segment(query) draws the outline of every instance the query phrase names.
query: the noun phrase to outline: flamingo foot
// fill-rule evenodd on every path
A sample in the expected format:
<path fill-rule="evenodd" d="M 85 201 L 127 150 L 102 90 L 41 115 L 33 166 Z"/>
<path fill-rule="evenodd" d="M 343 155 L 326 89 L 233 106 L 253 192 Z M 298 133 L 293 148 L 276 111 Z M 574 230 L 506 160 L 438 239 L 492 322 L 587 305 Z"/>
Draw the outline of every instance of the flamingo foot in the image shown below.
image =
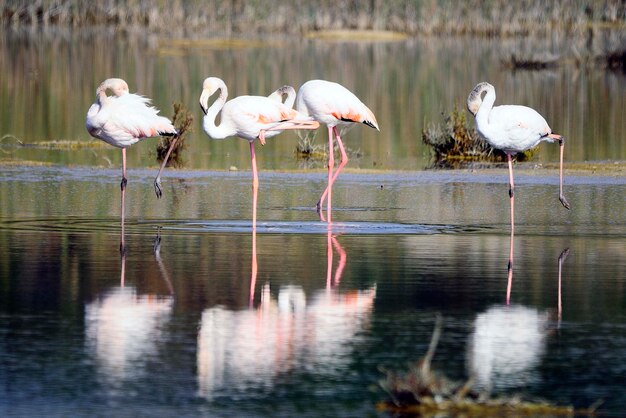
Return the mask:
<path fill-rule="evenodd" d="M 568 210 L 572 209 L 570 205 L 563 194 L 560 194 L 559 196 L 559 200 L 564 207 Z"/>
<path fill-rule="evenodd" d="M 161 178 L 157 177 L 154 182 L 154 188 L 156 196 L 159 200 L 162 196 L 162 189 L 160 179 Z"/>
<path fill-rule="evenodd" d="M 160 252 L 161 241 L 160 230 L 160 226 L 158 230 L 157 229 L 157 234 L 154 240 L 153 247 L 153 252 L 158 256 Z"/>

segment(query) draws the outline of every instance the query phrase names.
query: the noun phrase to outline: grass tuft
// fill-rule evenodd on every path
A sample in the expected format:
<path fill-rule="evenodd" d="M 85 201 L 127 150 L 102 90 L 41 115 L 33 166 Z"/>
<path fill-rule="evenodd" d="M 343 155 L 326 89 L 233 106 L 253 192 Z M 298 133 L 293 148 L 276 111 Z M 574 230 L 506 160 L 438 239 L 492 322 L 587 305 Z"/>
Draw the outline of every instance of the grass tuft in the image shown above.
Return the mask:
<path fill-rule="evenodd" d="M 506 155 L 503 151 L 491 147 L 478 133 L 475 128 L 469 127 L 465 112 L 455 108 L 452 112 L 445 116 L 442 123 L 436 124 L 429 124 L 422 132 L 422 141 L 431 148 L 433 155 L 433 162 L 430 168 L 460 168 L 476 162 L 501 162 L 506 161 Z M 535 150 L 530 150 L 524 153 L 517 154 L 517 161 L 528 161 L 532 156 Z"/>
<path fill-rule="evenodd" d="M 176 168 L 181 167 L 184 165 L 182 154 L 187 147 L 186 139 L 188 134 L 193 131 L 192 125 L 193 121 L 193 116 L 182 103 L 177 102 L 173 103 L 174 113 L 172 120 L 173 124 L 179 133 L 177 142 L 171 153 L 167 166 Z M 157 144 L 156 151 L 156 156 L 159 163 L 163 161 L 172 142 L 177 137 L 171 136 L 161 136 Z"/>

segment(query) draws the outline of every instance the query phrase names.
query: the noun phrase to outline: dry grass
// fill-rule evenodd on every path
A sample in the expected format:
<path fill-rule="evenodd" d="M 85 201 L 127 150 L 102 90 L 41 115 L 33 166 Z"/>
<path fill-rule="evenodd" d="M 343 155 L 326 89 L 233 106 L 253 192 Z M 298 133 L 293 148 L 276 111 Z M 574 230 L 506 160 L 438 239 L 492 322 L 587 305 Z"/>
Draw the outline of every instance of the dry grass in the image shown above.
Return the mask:
<path fill-rule="evenodd" d="M 411 365 L 406 373 L 398 373 L 387 371 L 385 379 L 379 382 L 380 387 L 388 394 L 389 400 L 377 404 L 378 409 L 402 416 L 436 417 L 441 416 L 511 417 L 556 416 L 594 416 L 600 401 L 586 410 L 576 410 L 570 406 L 560 406 L 551 404 L 545 401 L 524 400 L 521 395 L 492 397 L 487 393 L 478 393 L 472 387 L 473 383 L 471 379 L 464 383 L 451 381 L 444 375 L 431 370 L 431 365 L 442 330 L 442 318 L 437 318 L 428 351 L 420 361 Z"/>
<path fill-rule="evenodd" d="M 396 0 L 361 2 L 349 0 L 295 0 L 288 2 L 277 0 L 228 1 L 224 0 L 174 0 L 170 1 L 150 0 L 141 1 L 129 0 L 88 2 L 77 0 L 0 0 L 0 23 L 15 26 L 89 26 L 104 25 L 122 28 L 137 27 L 147 28 L 155 32 L 177 33 L 188 32 L 192 37 L 209 33 L 306 33 L 312 31 L 358 30 L 391 31 L 412 34 L 477 34 L 489 36 L 509 36 L 553 33 L 557 31 L 583 34 L 590 28 L 623 28 L 626 23 L 626 4 L 619 0 L 526 0 L 514 2 L 506 0 L 471 0 L 460 2 L 453 0 Z"/>
<path fill-rule="evenodd" d="M 168 167 L 180 167 L 184 165 L 182 155 L 187 146 L 186 141 L 187 135 L 192 132 L 193 116 L 182 103 L 176 102 L 173 104 L 174 112 L 172 122 L 178 132 L 178 139 L 172 151 L 167 164 Z M 157 162 L 161 162 L 164 160 L 168 150 L 175 136 L 161 136 L 156 147 Z"/>

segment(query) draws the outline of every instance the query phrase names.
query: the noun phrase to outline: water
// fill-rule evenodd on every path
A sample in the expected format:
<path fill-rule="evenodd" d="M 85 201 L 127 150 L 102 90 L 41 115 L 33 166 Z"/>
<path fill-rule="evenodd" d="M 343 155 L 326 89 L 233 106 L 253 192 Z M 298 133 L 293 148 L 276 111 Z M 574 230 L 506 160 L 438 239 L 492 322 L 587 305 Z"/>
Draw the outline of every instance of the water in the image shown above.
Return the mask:
<path fill-rule="evenodd" d="M 267 38 L 248 48 L 237 46 L 172 49 L 164 38 L 96 29 L 92 31 L 3 31 L 0 40 L 0 348 L 0 416 L 384 416 L 374 405 L 388 397 L 377 385 L 384 369 L 403 370 L 426 353 L 437 314 L 443 316 L 444 330 L 432 366 L 459 382 L 475 375 L 477 387 L 499 394 L 523 394 L 582 409 L 601 399 L 607 416 L 624 416 L 626 361 L 626 184 L 622 165 L 605 161 L 626 159 L 625 79 L 622 73 L 574 66 L 570 61 L 550 72 L 503 71 L 500 60 L 512 50 L 529 47 L 564 52 L 573 40 L 412 39 L 386 43 L 329 43 L 318 40 Z M 287 82 L 295 86 L 317 77 L 339 81 L 354 90 L 376 113 L 382 132 L 358 126 L 344 135 L 351 152 L 350 162 L 333 189 L 334 224 L 330 235 L 313 208 L 327 180 L 322 161 L 303 162 L 293 157 L 297 135 L 287 132 L 259 149 L 260 182 L 257 235 L 251 233 L 250 161 L 245 141 L 209 141 L 201 131 L 197 103 L 202 79 L 210 74 L 224 78 L 231 94 L 267 94 Z M 499 102 L 529 104 L 544 113 L 555 131 L 567 135 L 565 193 L 573 209 L 567 212 L 558 201 L 557 146 L 542 145 L 532 163 L 516 167 L 516 228 L 513 275 L 508 297 L 509 217 L 506 170 L 423 171 L 430 158 L 420 139 L 422 129 L 455 106 L 462 110 L 470 88 L 486 79 L 496 86 Z M 151 187 L 155 173 L 154 140 L 143 141 L 130 149 L 125 234 L 120 236 L 120 150 L 91 144 L 83 122 L 98 83 L 110 76 L 121 76 L 169 116 L 172 101 L 181 101 L 196 117 L 181 170 L 167 170 L 163 178 L 164 198 L 157 200 Z M 557 258 L 567 252 L 560 278 Z M 123 258 L 118 250 L 123 237 L 127 249 Z M 592 163 L 598 170 L 572 170 Z M 70 143 L 51 147 L 50 140 Z"/>
<path fill-rule="evenodd" d="M 445 320 L 433 367 L 460 381 L 475 373 L 478 385 L 498 393 L 520 393 L 583 409 L 602 398 L 604 411 L 615 416 L 623 415 L 626 329 L 626 214 L 624 178 L 608 176 L 571 176 L 565 190 L 574 210 L 567 212 L 557 201 L 557 176 L 523 172 L 517 176 L 517 227 L 512 288 L 508 307 L 506 301 L 509 240 L 506 171 L 384 173 L 380 175 L 348 174 L 337 183 L 333 234 L 318 219 L 312 205 L 325 184 L 323 175 L 262 172 L 259 200 L 259 228 L 256 236 L 258 271 L 253 283 L 249 173 L 178 171 L 164 179 L 165 197 L 158 202 L 152 194 L 151 171 L 130 170 L 127 193 L 126 256 L 120 258 L 119 191 L 115 171 L 85 168 L 17 167 L 1 168 L 0 272 L 0 409 L 4 415 L 113 415 L 250 416 L 376 416 L 375 404 L 387 397 L 377 384 L 384 376 L 380 369 L 404 370 L 426 352 L 437 313 Z M 566 247 L 570 253 L 563 263 L 560 316 L 557 258 Z"/>

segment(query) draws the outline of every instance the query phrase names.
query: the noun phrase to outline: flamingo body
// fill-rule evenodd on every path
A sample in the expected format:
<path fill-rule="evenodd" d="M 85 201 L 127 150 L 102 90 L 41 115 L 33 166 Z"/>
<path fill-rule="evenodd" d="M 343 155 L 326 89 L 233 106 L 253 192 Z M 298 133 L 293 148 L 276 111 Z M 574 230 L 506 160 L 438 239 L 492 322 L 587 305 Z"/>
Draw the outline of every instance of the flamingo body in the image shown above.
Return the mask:
<path fill-rule="evenodd" d="M 118 79 L 106 79 L 98 88 L 96 92 L 96 100 L 88 110 L 86 120 L 86 127 L 90 135 L 118 148 L 126 148 L 145 138 L 166 134 L 176 135 L 176 130 L 168 118 L 158 115 L 159 110 L 150 105 L 149 99 L 136 94 L 129 93 L 128 86 L 124 80 Z M 106 96 L 106 89 L 113 90 L 114 96 Z"/>
<path fill-rule="evenodd" d="M 334 127 L 342 124 L 357 123 L 363 123 L 378 130 L 379 128 L 375 117 L 372 111 L 355 95 L 349 90 L 340 84 L 323 80 L 310 80 L 301 86 L 298 93 L 296 101 L 296 108 L 299 112 L 312 117 L 319 122 L 324 124 L 330 127 Z"/>
<path fill-rule="evenodd" d="M 504 152 L 513 154 L 526 151 L 538 145 L 541 141 L 554 142 L 555 138 L 551 137 L 552 131 L 545 119 L 536 111 L 529 107 L 517 105 L 511 105 L 493 106 L 496 97 L 494 87 L 488 83 L 483 82 L 478 84 L 468 97 L 468 109 L 475 115 L 477 129 L 479 133 L 492 147 L 503 150 Z M 482 92 L 486 92 L 484 99 L 481 99 Z"/>

